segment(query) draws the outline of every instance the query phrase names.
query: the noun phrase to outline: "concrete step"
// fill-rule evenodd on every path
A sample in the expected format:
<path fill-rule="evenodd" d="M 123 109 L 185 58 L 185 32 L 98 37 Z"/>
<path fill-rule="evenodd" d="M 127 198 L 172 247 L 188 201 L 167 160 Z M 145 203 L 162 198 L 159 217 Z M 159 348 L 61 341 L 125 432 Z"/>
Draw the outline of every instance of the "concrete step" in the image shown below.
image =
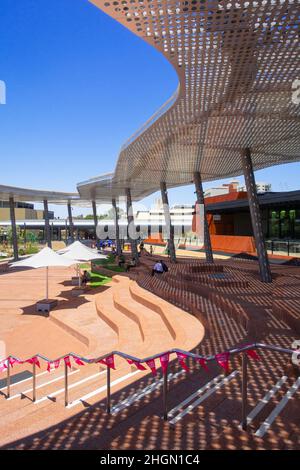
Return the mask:
<path fill-rule="evenodd" d="M 129 354 L 135 354 L 135 351 L 139 351 L 140 347 L 143 343 L 141 332 L 136 322 L 131 318 L 116 308 L 114 304 L 112 292 L 107 293 L 105 291 L 101 296 L 97 296 L 95 301 L 97 313 L 102 320 L 116 333 L 118 340 L 116 347 L 118 349 Z"/>

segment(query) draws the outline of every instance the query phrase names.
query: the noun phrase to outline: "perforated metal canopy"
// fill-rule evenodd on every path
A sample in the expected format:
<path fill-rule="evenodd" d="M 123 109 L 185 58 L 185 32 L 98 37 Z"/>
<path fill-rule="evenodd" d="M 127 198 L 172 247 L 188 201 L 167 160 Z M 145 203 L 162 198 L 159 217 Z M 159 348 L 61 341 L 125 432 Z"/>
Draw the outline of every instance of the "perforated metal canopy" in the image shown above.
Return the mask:
<path fill-rule="evenodd" d="M 90 207 L 90 201 L 85 201 L 76 193 L 59 192 L 46 190 L 41 190 L 26 188 L 8 186 L 4 185 L 0 185 L 0 201 L 8 201 L 11 196 L 17 201 L 21 201 L 42 202 L 46 200 L 53 204 L 65 204 L 70 202 L 74 205 L 78 205 L 82 206 L 89 205 Z"/>
<path fill-rule="evenodd" d="M 124 188 L 131 187 L 133 199 L 137 200 L 159 189 L 159 181 L 165 181 L 169 187 L 186 184 L 192 181 L 194 171 L 201 171 L 203 182 L 242 174 L 241 153 L 246 146 L 251 148 L 254 169 L 300 160 L 300 140 L 299 105 L 293 97 L 293 86 L 297 86 L 296 80 L 300 78 L 299 24 L 300 10 L 298 0 L 285 0 L 240 1 L 236 2 L 208 0 L 89 0 L 95 5 L 163 53 L 176 69 L 180 84 L 179 88 L 166 104 L 122 147 L 114 173 L 79 184 L 78 189 L 81 196 L 87 199 L 109 200 L 113 197 L 124 194 Z"/>

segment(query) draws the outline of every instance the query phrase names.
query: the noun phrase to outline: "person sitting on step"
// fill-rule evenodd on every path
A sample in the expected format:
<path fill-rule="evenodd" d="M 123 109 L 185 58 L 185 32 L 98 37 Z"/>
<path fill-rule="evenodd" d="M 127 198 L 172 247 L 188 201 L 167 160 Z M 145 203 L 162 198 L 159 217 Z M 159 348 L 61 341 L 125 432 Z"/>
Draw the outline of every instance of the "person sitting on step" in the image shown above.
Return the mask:
<path fill-rule="evenodd" d="M 136 262 L 135 258 L 131 258 L 133 259 L 126 265 L 126 272 L 128 272 L 131 268 L 136 267 Z"/>
<path fill-rule="evenodd" d="M 163 265 L 162 265 L 161 261 L 159 261 L 155 263 L 153 268 L 152 271 L 152 276 L 154 276 L 154 274 L 162 274 L 164 271 Z"/>
<path fill-rule="evenodd" d="M 87 282 L 90 281 L 90 275 L 88 271 L 86 270 L 85 269 L 81 278 L 81 284 L 84 286 L 86 286 Z"/>

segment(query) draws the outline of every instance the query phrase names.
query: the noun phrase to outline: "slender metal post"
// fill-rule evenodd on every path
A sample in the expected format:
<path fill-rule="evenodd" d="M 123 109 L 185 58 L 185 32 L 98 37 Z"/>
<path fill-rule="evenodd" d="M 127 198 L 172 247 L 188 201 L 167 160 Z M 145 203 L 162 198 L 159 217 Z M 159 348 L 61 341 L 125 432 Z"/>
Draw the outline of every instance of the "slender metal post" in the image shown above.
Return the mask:
<path fill-rule="evenodd" d="M 272 277 L 267 253 L 265 245 L 260 212 L 254 175 L 251 157 L 251 152 L 249 148 L 246 148 L 242 155 L 242 162 L 245 181 L 248 197 L 253 231 L 256 247 L 259 265 L 260 274 L 262 282 L 268 283 L 272 282 Z"/>
<path fill-rule="evenodd" d="M 202 182 L 200 172 L 195 172 L 194 175 L 194 181 L 196 192 L 197 198 L 197 202 L 199 205 L 203 205 L 204 211 L 203 210 L 204 226 L 204 244 L 205 248 L 206 260 L 209 263 L 213 263 L 213 255 L 210 236 L 208 223 L 206 214 L 206 210 Z"/>
<path fill-rule="evenodd" d="M 27 235 L 26 228 L 26 223 L 24 223 L 24 245 L 26 249 L 27 244 L 27 240 L 26 239 Z"/>
<path fill-rule="evenodd" d="M 110 367 L 107 366 L 107 398 L 106 409 L 108 414 L 112 413 L 111 412 L 111 372 Z"/>
<path fill-rule="evenodd" d="M 65 407 L 69 406 L 68 405 L 68 400 L 69 402 L 68 397 L 68 367 L 66 363 L 64 363 L 65 375 Z"/>
<path fill-rule="evenodd" d="M 67 205 L 68 209 L 69 226 L 71 242 L 73 243 L 74 241 L 74 228 L 73 224 L 72 209 L 71 204 L 69 201 Z M 66 233 L 66 237 L 67 239 L 67 235 Z"/>
<path fill-rule="evenodd" d="M 116 204 L 116 200 L 114 197 L 112 200 L 112 205 L 114 209 L 114 219 L 115 225 L 116 243 L 116 251 L 118 256 L 120 255 L 122 250 L 121 251 L 120 234 L 119 225 L 118 221 L 119 217 L 118 212 L 118 208 Z"/>
<path fill-rule="evenodd" d="M 168 384 L 168 367 L 163 377 L 163 417 L 164 421 L 167 421 L 168 419 L 168 409 L 167 402 Z"/>
<path fill-rule="evenodd" d="M 128 236 L 130 241 L 132 257 L 135 259 L 137 264 L 139 263 L 139 260 L 137 248 L 137 241 L 131 237 L 131 234 L 129 228 L 130 226 L 132 231 L 134 226 L 134 221 L 132 204 L 131 193 L 130 188 L 127 188 L 126 191 L 127 212 L 128 228 Z"/>
<path fill-rule="evenodd" d="M 245 432 L 247 429 L 247 384 L 248 380 L 247 367 L 248 358 L 246 353 L 243 353 L 242 356 L 242 428 Z"/>
<path fill-rule="evenodd" d="M 95 238 L 97 242 L 98 237 L 97 236 L 97 229 L 98 223 L 97 208 L 96 203 L 93 199 L 92 204 L 92 206 L 94 222 Z"/>
<path fill-rule="evenodd" d="M 170 254 L 170 258 L 172 262 L 176 262 L 176 252 L 174 242 L 174 226 L 172 225 L 169 207 L 168 195 L 167 190 L 166 183 L 161 181 L 160 185 L 164 211 L 166 229 L 169 236 L 168 245 L 169 252 Z"/>
<path fill-rule="evenodd" d="M 33 363 L 33 398 L 32 398 L 34 403 L 36 400 L 36 365 L 37 364 Z"/>
<path fill-rule="evenodd" d="M 11 197 L 9 198 L 10 214 L 12 233 L 12 240 L 14 256 L 14 260 L 18 260 L 19 256 L 18 255 L 18 242 L 17 231 L 15 213 L 15 206 L 14 199 L 15 198 Z"/>
<path fill-rule="evenodd" d="M 48 202 L 49 201 L 45 200 L 43 201 L 44 205 L 44 214 L 45 224 L 46 240 L 48 247 L 52 248 L 51 237 L 51 232 L 49 219 Z"/>
<path fill-rule="evenodd" d="M 9 398 L 10 396 L 10 387 L 11 383 L 10 368 L 10 364 L 9 359 L 8 357 L 7 372 L 7 397 L 5 398 Z"/>

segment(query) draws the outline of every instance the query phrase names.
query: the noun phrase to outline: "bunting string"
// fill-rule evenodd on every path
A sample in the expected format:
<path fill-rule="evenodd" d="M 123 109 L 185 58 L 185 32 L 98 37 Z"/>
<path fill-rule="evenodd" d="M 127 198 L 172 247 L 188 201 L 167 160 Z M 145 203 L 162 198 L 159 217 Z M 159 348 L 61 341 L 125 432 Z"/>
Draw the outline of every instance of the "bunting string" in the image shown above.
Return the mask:
<path fill-rule="evenodd" d="M 169 351 L 157 354 L 151 358 L 141 359 L 132 357 L 121 352 L 116 351 L 100 358 L 85 358 L 72 353 L 67 354 L 58 359 L 52 360 L 37 354 L 32 357 L 25 360 L 21 360 L 11 355 L 0 361 L 0 373 L 7 371 L 8 368 L 27 363 L 41 368 L 41 361 L 46 362 L 48 373 L 58 368 L 62 362 L 67 368 L 71 369 L 73 361 L 78 366 L 83 366 L 86 364 L 102 364 L 111 369 L 116 370 L 115 359 L 115 355 L 118 355 L 124 359 L 131 365 L 135 366 L 139 370 L 144 371 L 150 369 L 153 376 L 157 376 L 157 365 L 155 359 L 159 360 L 163 375 L 167 374 L 171 354 L 176 354 L 179 365 L 183 368 L 185 372 L 189 372 L 190 370 L 187 360 L 189 358 L 199 363 L 202 369 L 209 373 L 209 363 L 214 361 L 228 374 L 230 367 L 230 359 L 233 354 L 244 353 L 250 360 L 259 361 L 260 357 L 257 351 L 258 348 L 271 349 L 291 354 L 295 353 L 295 350 L 289 350 L 270 345 L 266 345 L 258 343 L 247 344 L 235 349 L 218 353 L 213 356 L 202 356 L 185 351 L 173 349 Z"/>

